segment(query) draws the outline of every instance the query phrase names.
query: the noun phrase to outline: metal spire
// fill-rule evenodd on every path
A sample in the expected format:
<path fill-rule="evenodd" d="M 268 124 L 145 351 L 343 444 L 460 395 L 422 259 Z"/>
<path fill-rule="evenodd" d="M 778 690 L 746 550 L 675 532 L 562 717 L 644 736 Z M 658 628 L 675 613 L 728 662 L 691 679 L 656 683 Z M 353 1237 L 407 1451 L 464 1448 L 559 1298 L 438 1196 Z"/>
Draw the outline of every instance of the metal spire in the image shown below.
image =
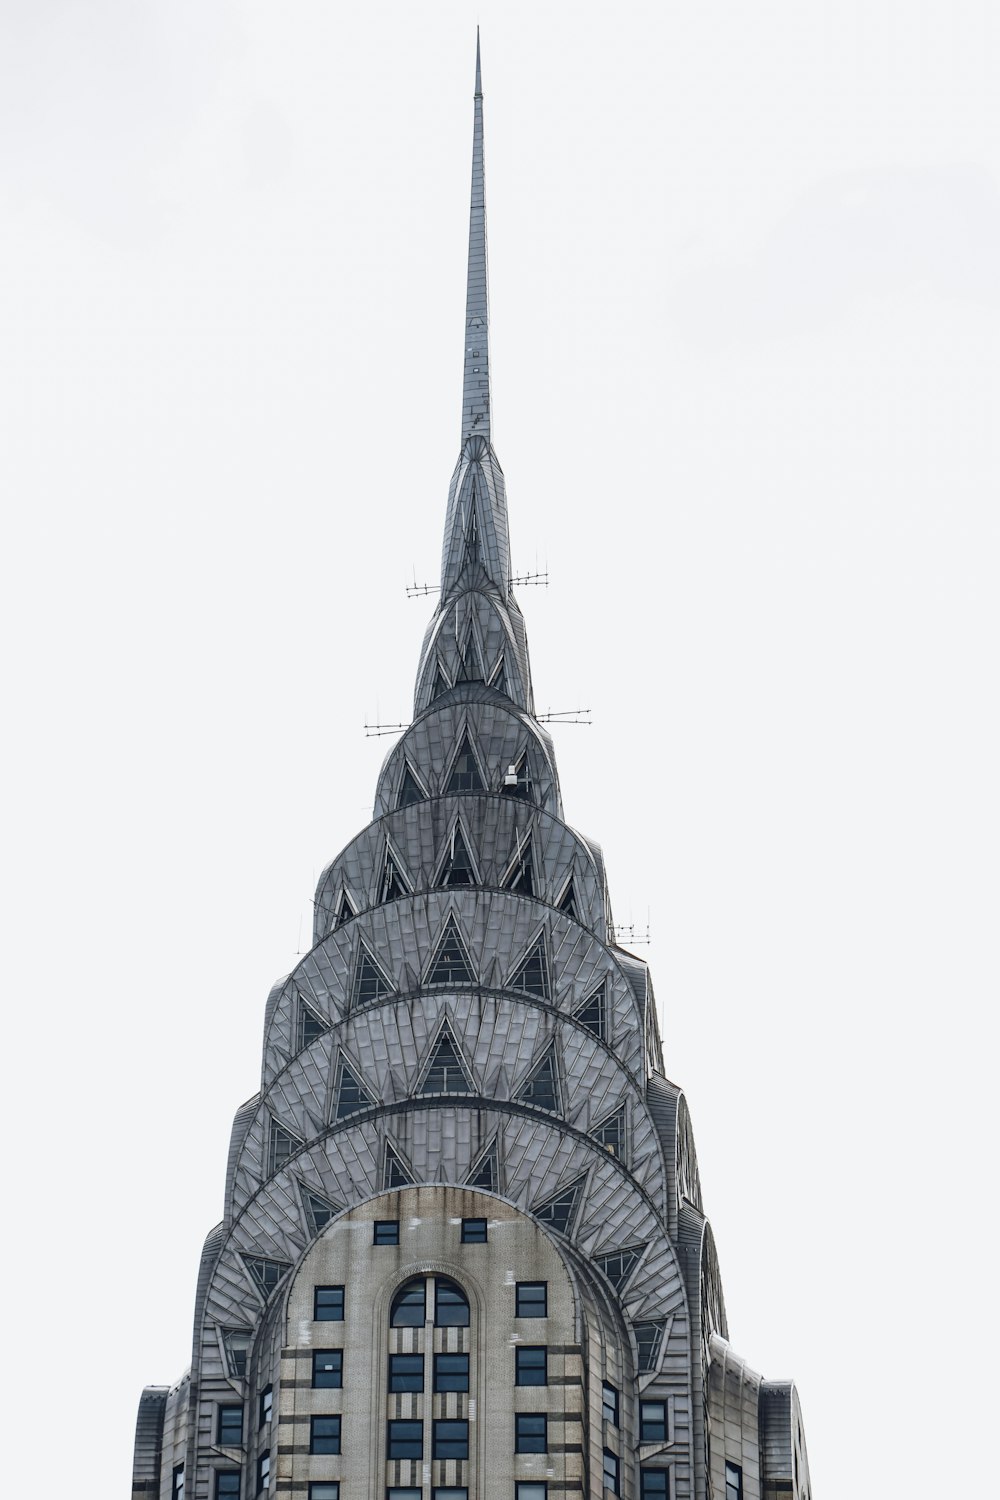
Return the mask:
<path fill-rule="evenodd" d="M 490 442 L 490 414 L 487 265 L 483 143 L 483 116 L 479 32 L 477 26 L 477 38 L 472 171 L 462 421 L 462 444 L 474 435 L 480 435 Z"/>

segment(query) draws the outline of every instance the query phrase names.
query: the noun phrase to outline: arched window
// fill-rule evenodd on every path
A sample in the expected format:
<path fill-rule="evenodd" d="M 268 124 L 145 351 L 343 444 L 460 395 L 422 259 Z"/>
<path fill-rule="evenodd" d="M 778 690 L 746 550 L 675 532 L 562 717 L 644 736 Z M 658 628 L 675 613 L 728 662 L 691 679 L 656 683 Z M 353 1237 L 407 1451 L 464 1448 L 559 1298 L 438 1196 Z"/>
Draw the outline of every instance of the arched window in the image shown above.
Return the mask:
<path fill-rule="evenodd" d="M 390 1319 L 392 1327 L 422 1327 L 426 1320 L 426 1294 L 424 1277 L 412 1279 L 404 1284 L 397 1292 L 392 1301 Z"/>
<path fill-rule="evenodd" d="M 460 1287 L 453 1281 L 444 1277 L 436 1277 L 435 1282 L 435 1324 L 439 1327 L 468 1327 L 470 1322 L 470 1310 L 468 1301 Z"/>

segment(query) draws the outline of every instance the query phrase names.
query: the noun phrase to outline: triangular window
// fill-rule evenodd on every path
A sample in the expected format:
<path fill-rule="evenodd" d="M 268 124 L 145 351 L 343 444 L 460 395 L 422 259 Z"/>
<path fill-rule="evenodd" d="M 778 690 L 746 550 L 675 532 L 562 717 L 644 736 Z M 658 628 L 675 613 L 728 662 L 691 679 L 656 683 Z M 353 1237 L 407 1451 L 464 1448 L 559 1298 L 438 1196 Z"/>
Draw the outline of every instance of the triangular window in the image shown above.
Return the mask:
<path fill-rule="evenodd" d="M 290 1267 L 290 1263 L 283 1262 L 257 1257 L 243 1256 L 244 1263 L 254 1283 L 266 1302 Z"/>
<path fill-rule="evenodd" d="M 371 1107 L 374 1101 L 350 1067 L 341 1060 L 338 1068 L 333 1115 L 333 1119 L 340 1119 L 355 1112 Z"/>
<path fill-rule="evenodd" d="M 532 1206 L 532 1212 L 537 1218 L 562 1234 L 569 1234 L 578 1208 L 584 1185 L 585 1179 L 581 1176 L 541 1204 Z"/>
<path fill-rule="evenodd" d="M 333 925 L 336 929 L 355 916 L 356 912 L 346 890 L 342 890 Z"/>
<path fill-rule="evenodd" d="M 480 557 L 477 515 L 475 505 L 475 491 L 473 488 L 473 495 L 466 524 L 465 537 L 465 564 L 477 563 Z"/>
<path fill-rule="evenodd" d="M 445 1028 L 441 1033 L 432 1055 L 430 1065 L 419 1090 L 421 1094 L 456 1093 L 471 1093 L 471 1086 L 451 1033 Z"/>
<path fill-rule="evenodd" d="M 430 966 L 426 981 L 427 985 L 460 985 L 473 984 L 475 980 L 468 954 L 453 917 L 449 919 L 443 935 Z"/>
<path fill-rule="evenodd" d="M 252 1339 L 252 1330 L 238 1328 L 222 1330 L 228 1370 L 230 1375 L 241 1379 L 245 1376 L 248 1352 Z"/>
<path fill-rule="evenodd" d="M 558 1084 L 553 1054 L 551 1048 L 525 1082 L 513 1095 L 515 1100 L 552 1111 L 559 1111 Z"/>
<path fill-rule="evenodd" d="M 446 790 L 447 794 L 470 791 L 477 792 L 483 791 L 484 787 L 477 762 L 471 748 L 468 733 L 463 738 L 460 748 L 453 764 Z"/>
<path fill-rule="evenodd" d="M 494 1192 L 498 1191 L 499 1183 L 498 1142 L 494 1139 L 474 1165 L 466 1182 L 467 1186 Z"/>
<path fill-rule="evenodd" d="M 397 864 L 390 850 L 386 847 L 380 887 L 379 902 L 383 904 L 397 899 L 410 893 Z"/>
<path fill-rule="evenodd" d="M 574 1013 L 574 1018 L 601 1040 L 606 1040 L 606 985 L 603 981 Z"/>
<path fill-rule="evenodd" d="M 612 1155 L 619 1159 L 624 1158 L 625 1148 L 625 1108 L 623 1106 L 594 1126 L 591 1134 Z"/>
<path fill-rule="evenodd" d="M 658 1363 L 666 1323 L 660 1320 L 635 1322 L 633 1326 L 638 1348 L 639 1373 L 647 1373 L 655 1369 Z"/>
<path fill-rule="evenodd" d="M 326 1023 L 300 998 L 298 1008 L 298 1045 L 299 1051 L 309 1045 L 327 1030 Z"/>
<path fill-rule="evenodd" d="M 408 763 L 404 762 L 404 770 L 397 795 L 396 802 L 396 810 L 401 809 L 425 799 L 425 794 L 416 779 Z"/>
<path fill-rule="evenodd" d="M 489 679 L 489 685 L 505 696 L 509 695 L 504 657 L 502 654 Z"/>
<path fill-rule="evenodd" d="M 578 913 L 573 880 L 571 877 L 558 904 L 558 909 L 573 919 L 578 919 Z"/>
<path fill-rule="evenodd" d="M 533 789 L 528 768 L 527 752 L 523 752 L 517 760 L 510 765 L 505 775 L 504 784 L 501 790 L 502 794 L 519 798 L 523 800 L 531 800 Z"/>
<path fill-rule="evenodd" d="M 444 675 L 440 662 L 438 662 L 434 679 L 431 695 L 431 701 L 435 700 L 449 690 L 449 685 Z"/>
<path fill-rule="evenodd" d="M 503 887 L 513 892 L 528 896 L 534 895 L 534 869 L 531 840 L 529 836 L 522 844 L 502 883 Z"/>
<path fill-rule="evenodd" d="M 639 1244 L 607 1255 L 594 1257 L 594 1262 L 612 1283 L 616 1290 L 620 1290 L 628 1280 L 639 1261 L 645 1247 Z"/>
<path fill-rule="evenodd" d="M 330 1220 L 341 1210 L 341 1205 L 335 1205 L 316 1193 L 302 1187 L 302 1197 L 307 1219 L 313 1235 L 319 1234 Z"/>
<path fill-rule="evenodd" d="M 550 995 L 550 984 L 544 934 L 540 934 L 508 978 L 508 987 L 548 1000 Z"/>
<path fill-rule="evenodd" d="M 402 1158 L 392 1145 L 387 1141 L 385 1145 L 385 1150 L 383 1168 L 383 1190 L 413 1185 L 413 1178 Z"/>
<path fill-rule="evenodd" d="M 389 981 L 367 948 L 362 944 L 359 948 L 355 969 L 352 994 L 353 1004 L 357 1006 L 371 1003 L 391 993 L 392 989 Z"/>
<path fill-rule="evenodd" d="M 291 1156 L 295 1154 L 304 1144 L 302 1140 L 272 1120 L 270 1127 L 268 1149 L 268 1175 L 272 1176 L 283 1168 Z"/>
<path fill-rule="evenodd" d="M 456 824 L 451 836 L 449 846 L 442 864 L 437 884 L 444 887 L 469 886 L 475 883 L 475 874 L 466 844 L 460 826 Z"/>
<path fill-rule="evenodd" d="M 483 681 L 483 671 L 477 646 L 471 628 L 466 636 L 465 643 L 460 656 L 459 670 L 456 675 L 456 682 L 473 683 Z"/>

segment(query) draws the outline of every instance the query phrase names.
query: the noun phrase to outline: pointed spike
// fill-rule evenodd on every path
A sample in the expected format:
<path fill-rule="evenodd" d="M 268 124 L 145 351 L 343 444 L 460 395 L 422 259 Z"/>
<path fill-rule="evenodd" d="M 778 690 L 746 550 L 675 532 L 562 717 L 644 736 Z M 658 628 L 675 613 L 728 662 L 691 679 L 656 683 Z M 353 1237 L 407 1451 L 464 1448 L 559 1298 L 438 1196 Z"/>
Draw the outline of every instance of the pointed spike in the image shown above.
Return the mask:
<path fill-rule="evenodd" d="M 490 439 L 490 413 L 487 268 L 481 68 L 479 42 L 477 33 L 477 53 L 468 267 L 462 424 L 462 445 L 473 435 L 482 436 L 488 445 Z"/>

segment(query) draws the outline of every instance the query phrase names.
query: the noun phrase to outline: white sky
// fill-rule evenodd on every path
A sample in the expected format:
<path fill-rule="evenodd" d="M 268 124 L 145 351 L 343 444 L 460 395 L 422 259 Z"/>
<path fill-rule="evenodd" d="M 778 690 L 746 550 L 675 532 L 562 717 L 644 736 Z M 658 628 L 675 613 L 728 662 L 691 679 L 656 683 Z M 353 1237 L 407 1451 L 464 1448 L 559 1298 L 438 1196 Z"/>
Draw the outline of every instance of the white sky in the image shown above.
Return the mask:
<path fill-rule="evenodd" d="M 816 1497 L 987 1493 L 982 1411 L 992 1397 L 994 1027 L 998 820 L 996 412 L 1000 395 L 1000 11 L 993 0 L 703 0 L 699 5 L 262 3 L 258 0 L 6 0 L 0 9 L 0 481 L 6 506 L 2 585 L 8 869 L 8 1373 L 17 1379 L 4 1480 L 12 1495 L 36 1491 L 38 1468 L 85 1500 L 127 1495 L 137 1395 L 185 1369 L 200 1244 L 220 1216 L 230 1118 L 256 1087 L 264 998 L 307 942 L 314 877 L 366 821 L 385 741 L 364 739 L 364 718 L 406 719 L 428 602 L 405 599 L 408 579 L 435 581 L 447 484 L 458 446 L 474 26 L 483 27 L 496 445 L 508 479 L 515 568 L 549 564 L 550 590 L 523 590 L 539 708 L 591 707 L 595 724 L 556 733 L 568 819 L 604 843 L 618 920 L 649 920 L 668 1074 L 688 1089 L 736 1348 L 766 1375 L 800 1381 Z"/>

